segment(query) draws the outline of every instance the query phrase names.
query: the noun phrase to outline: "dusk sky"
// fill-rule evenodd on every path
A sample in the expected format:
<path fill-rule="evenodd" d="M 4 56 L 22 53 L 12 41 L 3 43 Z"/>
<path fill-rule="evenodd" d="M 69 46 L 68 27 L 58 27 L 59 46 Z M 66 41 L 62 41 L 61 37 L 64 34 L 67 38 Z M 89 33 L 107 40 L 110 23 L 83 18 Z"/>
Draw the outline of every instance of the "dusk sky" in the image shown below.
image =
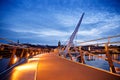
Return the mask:
<path fill-rule="evenodd" d="M 15 41 L 20 40 L 21 43 L 27 43 L 40 44 L 47 45 L 45 44 L 52 45 L 57 45 L 57 44 L 59 40 L 63 43 L 68 39 L 74 30 L 83 12 L 85 12 L 82 23 L 79 29 L 76 39 L 79 41 L 84 41 L 114 35 L 120 34 L 120 0 L 0 0 L 0 37 L 9 39 Z"/>

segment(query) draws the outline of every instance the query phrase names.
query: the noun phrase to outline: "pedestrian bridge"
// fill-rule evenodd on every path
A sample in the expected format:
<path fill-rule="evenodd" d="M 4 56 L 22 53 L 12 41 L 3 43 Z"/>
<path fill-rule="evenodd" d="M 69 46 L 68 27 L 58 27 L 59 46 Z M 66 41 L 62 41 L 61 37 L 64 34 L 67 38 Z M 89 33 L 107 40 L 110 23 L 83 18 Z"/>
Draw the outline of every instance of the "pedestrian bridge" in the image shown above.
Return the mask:
<path fill-rule="evenodd" d="M 1 73 L 0 74 L 0 79 L 3 80 L 120 80 L 120 76 L 119 74 L 115 74 L 116 72 L 113 63 L 113 61 L 109 53 L 109 44 L 116 44 L 120 43 L 120 41 L 109 42 L 111 38 L 120 37 L 120 35 L 108 37 L 106 38 L 101 38 L 99 39 L 82 42 L 80 42 L 80 44 L 85 43 L 87 42 L 88 47 L 89 46 L 88 42 L 90 42 L 99 40 L 108 39 L 108 42 L 103 43 L 99 43 L 101 45 L 105 44 L 106 60 L 108 61 L 110 68 L 111 72 L 106 71 L 104 70 L 89 66 L 85 64 L 83 54 L 84 50 L 82 50 L 82 46 L 85 46 L 83 45 L 79 45 L 80 49 L 78 49 L 79 52 L 81 57 L 81 63 L 74 62 L 62 57 L 63 56 L 66 56 L 68 53 L 71 58 L 72 61 L 72 56 L 70 53 L 70 49 L 72 46 L 74 38 L 78 31 L 80 24 L 81 24 L 84 13 L 83 13 L 74 31 L 70 37 L 67 44 L 64 50 L 64 47 L 58 46 L 57 50 L 58 50 L 57 54 L 51 52 L 51 53 L 45 53 L 46 51 L 49 52 L 49 49 L 36 48 L 27 46 L 22 44 L 16 43 L 10 40 L 4 38 L 0 38 L 0 40 L 5 40 L 8 42 L 12 43 L 12 45 L 8 44 L 4 44 L 0 43 L 0 47 L 1 55 L 6 57 L 10 57 L 9 64 L 6 66 L 11 67 Z M 19 65 L 15 65 L 20 61 L 24 59 L 28 61 L 27 62 L 23 64 Z M 91 52 L 90 48 L 87 50 L 86 50 L 89 55 L 94 55 L 89 52 Z M 118 61 L 114 60 L 114 62 L 120 63 Z M 2 75 L 6 73 L 8 75 Z M 17 61 L 17 57 L 19 58 Z M 77 51 L 77 48 L 75 48 L 76 50 Z M 62 49 L 62 54 L 61 52 Z M 40 54 L 43 53 L 45 54 Z M 36 55 L 38 56 L 33 56 Z M 96 44 L 98 45 L 98 43 Z M 59 56 L 60 54 L 61 56 Z"/>
<path fill-rule="evenodd" d="M 10 56 L 9 64 L 7 64 L 5 65 L 11 67 L 0 73 L 0 79 L 3 80 L 120 80 L 120 75 L 115 72 L 114 73 L 115 67 L 114 69 L 113 61 L 119 64 L 119 61 L 113 60 L 112 60 L 110 55 L 109 54 L 109 47 L 107 44 L 105 47 L 106 51 L 106 55 L 107 57 L 105 58 L 97 56 L 89 51 L 84 51 L 80 49 L 80 53 L 82 63 L 75 62 L 71 60 L 66 59 L 65 57 L 59 56 L 59 51 L 56 53 L 51 51 L 50 53 L 46 53 L 49 52 L 43 49 L 37 48 L 33 48 L 31 47 L 29 48 L 18 46 L 6 44 L 1 44 L 0 50 L 3 55 L 11 54 L 7 56 L 9 57 Z M 83 54 L 84 52 L 90 55 L 98 57 L 98 58 L 107 59 L 108 62 L 111 69 L 113 69 L 113 71 L 106 71 L 101 69 L 96 68 L 88 65 L 84 64 L 84 59 Z M 24 59 L 28 61 L 19 65 L 16 63 L 20 63 L 23 59 Z M 116 36 L 114 37 L 119 37 L 120 35 Z M 120 43 L 120 42 L 117 42 L 117 44 Z M 100 44 L 104 44 L 106 43 L 102 43 Z M 113 38 L 113 37 L 114 36 L 110 37 Z M 100 39 L 99 39 L 97 40 L 102 40 Z M 59 50 L 59 48 L 56 49 Z M 18 58 L 18 60 L 15 59 Z M 114 43 L 116 43 L 115 41 Z M 15 56 L 16 54 L 16 58 Z M 36 55 L 38 56 L 35 56 Z M 71 58 L 72 60 L 72 57 Z M 15 62 L 16 61 L 18 62 Z"/>

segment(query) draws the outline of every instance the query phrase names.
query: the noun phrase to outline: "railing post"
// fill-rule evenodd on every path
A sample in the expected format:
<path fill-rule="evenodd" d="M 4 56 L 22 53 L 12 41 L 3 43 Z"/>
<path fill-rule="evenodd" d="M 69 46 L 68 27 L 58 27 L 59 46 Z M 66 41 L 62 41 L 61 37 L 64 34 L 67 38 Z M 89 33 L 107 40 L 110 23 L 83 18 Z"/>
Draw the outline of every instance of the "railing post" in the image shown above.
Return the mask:
<path fill-rule="evenodd" d="M 14 56 L 16 52 L 16 48 L 13 48 L 12 53 L 8 66 L 12 66 L 10 65 L 14 64 Z"/>
<path fill-rule="evenodd" d="M 28 47 L 26 53 L 25 59 L 26 58 L 27 61 L 29 56 L 28 49 Z"/>
<path fill-rule="evenodd" d="M 20 60 L 19 61 L 22 59 L 24 52 L 24 48 L 23 48 L 20 56 Z"/>
<path fill-rule="evenodd" d="M 34 56 L 33 55 L 32 52 L 33 54 L 33 50 L 31 49 L 30 49 L 30 57 Z"/>
<path fill-rule="evenodd" d="M 81 59 L 81 63 L 85 64 L 84 55 L 81 49 L 81 45 L 80 47 L 80 53 Z"/>
<path fill-rule="evenodd" d="M 70 57 L 71 61 L 72 59 L 73 61 L 72 56 L 70 52 L 70 50 L 69 49 L 68 53 Z"/>
<path fill-rule="evenodd" d="M 4 46 L 0 46 L 0 51 L 4 51 Z"/>
<path fill-rule="evenodd" d="M 116 73 L 113 63 L 112 59 L 110 53 L 109 55 L 108 43 L 106 43 L 105 46 L 106 55 L 108 63 L 109 63 L 110 71 L 111 72 Z"/>

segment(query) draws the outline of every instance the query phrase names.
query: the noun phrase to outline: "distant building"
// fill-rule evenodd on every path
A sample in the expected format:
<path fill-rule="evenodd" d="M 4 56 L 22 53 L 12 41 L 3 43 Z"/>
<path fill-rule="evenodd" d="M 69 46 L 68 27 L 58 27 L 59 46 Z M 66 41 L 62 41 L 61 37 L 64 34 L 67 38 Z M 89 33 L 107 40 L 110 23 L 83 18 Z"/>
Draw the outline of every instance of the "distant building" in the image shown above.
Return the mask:
<path fill-rule="evenodd" d="M 60 47 L 61 46 L 61 42 L 59 41 L 58 43 L 58 47 Z"/>

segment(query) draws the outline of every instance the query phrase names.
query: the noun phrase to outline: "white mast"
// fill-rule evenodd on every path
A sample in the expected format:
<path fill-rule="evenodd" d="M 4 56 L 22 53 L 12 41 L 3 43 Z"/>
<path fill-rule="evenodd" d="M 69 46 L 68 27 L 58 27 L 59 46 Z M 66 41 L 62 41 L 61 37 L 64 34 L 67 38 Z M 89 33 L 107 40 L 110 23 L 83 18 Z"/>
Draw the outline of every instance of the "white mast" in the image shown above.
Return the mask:
<path fill-rule="evenodd" d="M 74 31 L 70 37 L 69 41 L 68 42 L 64 51 L 65 56 L 68 52 L 70 48 L 73 44 L 73 41 L 75 37 L 76 33 L 77 33 L 81 23 L 84 15 L 84 13 L 83 13 L 76 27 Z"/>

